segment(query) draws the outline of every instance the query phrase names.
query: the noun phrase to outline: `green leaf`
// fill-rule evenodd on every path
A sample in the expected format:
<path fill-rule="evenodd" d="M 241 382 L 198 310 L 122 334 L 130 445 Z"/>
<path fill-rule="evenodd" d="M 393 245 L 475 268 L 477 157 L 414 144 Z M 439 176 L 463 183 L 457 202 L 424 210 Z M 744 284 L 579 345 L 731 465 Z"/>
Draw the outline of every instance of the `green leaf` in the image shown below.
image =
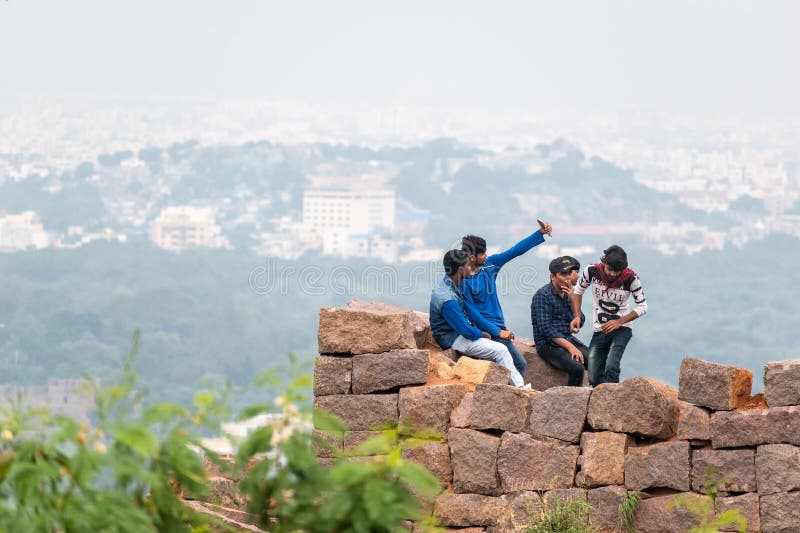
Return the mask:
<path fill-rule="evenodd" d="M 131 448 L 144 457 L 152 457 L 156 455 L 158 448 L 158 443 L 154 436 L 144 428 L 139 426 L 132 425 L 117 428 L 113 433 L 117 441 Z"/>

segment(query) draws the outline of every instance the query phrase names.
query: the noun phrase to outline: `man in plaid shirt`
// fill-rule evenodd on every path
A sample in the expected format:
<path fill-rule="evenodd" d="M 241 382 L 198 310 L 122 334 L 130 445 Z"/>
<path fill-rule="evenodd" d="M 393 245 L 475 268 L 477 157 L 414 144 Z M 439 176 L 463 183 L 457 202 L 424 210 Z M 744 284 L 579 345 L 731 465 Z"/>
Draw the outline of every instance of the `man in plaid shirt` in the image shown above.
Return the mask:
<path fill-rule="evenodd" d="M 538 354 L 554 367 L 565 371 L 569 374 L 568 386 L 582 386 L 589 348 L 571 334 L 570 323 L 574 319 L 570 298 L 573 289 L 572 272 L 580 269 L 580 265 L 572 257 L 564 256 L 555 259 L 549 264 L 550 282 L 538 290 L 533 297 L 531 305 L 531 317 L 535 344 Z M 584 323 L 585 317 L 580 313 L 580 324 Z"/>

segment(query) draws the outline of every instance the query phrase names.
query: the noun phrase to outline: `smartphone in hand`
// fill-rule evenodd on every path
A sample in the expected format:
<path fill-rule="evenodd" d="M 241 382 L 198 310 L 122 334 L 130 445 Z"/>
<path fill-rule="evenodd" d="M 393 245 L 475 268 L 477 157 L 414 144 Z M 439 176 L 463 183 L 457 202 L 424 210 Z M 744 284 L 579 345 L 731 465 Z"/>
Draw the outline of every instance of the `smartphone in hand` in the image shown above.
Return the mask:
<path fill-rule="evenodd" d="M 536 220 L 539 225 L 540 229 L 543 232 L 541 233 L 545 233 L 545 224 L 542 220 L 538 219 L 536 219 Z M 550 235 L 552 236 L 552 229 Z"/>

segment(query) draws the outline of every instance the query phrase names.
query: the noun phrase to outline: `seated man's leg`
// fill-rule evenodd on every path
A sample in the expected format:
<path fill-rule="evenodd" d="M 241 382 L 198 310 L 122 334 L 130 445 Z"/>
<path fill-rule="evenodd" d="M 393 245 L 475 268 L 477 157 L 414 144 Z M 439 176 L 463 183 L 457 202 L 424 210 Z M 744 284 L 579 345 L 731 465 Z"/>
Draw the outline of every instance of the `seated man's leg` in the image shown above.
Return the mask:
<path fill-rule="evenodd" d="M 475 341 L 470 341 L 462 336 L 458 336 L 453 344 L 452 348 L 469 356 L 478 359 L 489 360 L 499 364 L 510 371 L 510 383 L 518 387 L 522 386 L 524 382 L 522 377 L 515 367 L 510 353 L 507 347 L 504 345 L 486 338 L 481 338 Z"/>
<path fill-rule="evenodd" d="M 583 364 L 573 359 L 567 350 L 559 346 L 547 344 L 541 347 L 537 346 L 537 353 L 551 365 L 559 369 L 567 372 L 569 376 L 568 381 L 568 386 L 579 386 L 583 385 L 584 368 Z M 582 344 L 579 348 L 585 357 L 588 352 Z"/>
<path fill-rule="evenodd" d="M 510 353 L 515 367 L 520 374 L 522 375 L 524 380 L 527 363 L 523 355 L 519 351 L 512 340 L 502 339 L 498 337 L 494 337 L 493 340 L 506 346 Z"/>
<path fill-rule="evenodd" d="M 632 336 L 632 332 L 631 328 L 625 327 L 620 327 L 608 336 L 611 337 L 610 348 L 608 352 L 605 369 L 605 381 L 611 383 L 618 383 L 620 374 L 621 359 L 628 343 Z"/>
<path fill-rule="evenodd" d="M 594 387 L 606 381 L 605 371 L 606 371 L 607 360 L 612 338 L 608 335 L 602 332 L 595 332 L 592 337 L 589 348 L 589 355 L 587 361 L 587 365 L 590 385 Z"/>

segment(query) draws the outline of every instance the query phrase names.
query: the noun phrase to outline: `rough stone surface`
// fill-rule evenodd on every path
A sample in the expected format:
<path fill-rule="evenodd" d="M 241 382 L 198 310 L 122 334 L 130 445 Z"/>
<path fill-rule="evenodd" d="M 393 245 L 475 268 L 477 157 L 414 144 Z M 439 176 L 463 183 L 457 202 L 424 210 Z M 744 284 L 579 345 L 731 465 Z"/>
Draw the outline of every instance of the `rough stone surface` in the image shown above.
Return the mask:
<path fill-rule="evenodd" d="M 467 392 L 462 399 L 456 408 L 452 411 L 450 419 L 450 426 L 456 428 L 468 428 L 470 425 L 474 400 L 474 392 Z"/>
<path fill-rule="evenodd" d="M 336 433 L 314 429 L 312 433 L 314 438 L 313 448 L 317 457 L 323 457 L 330 458 L 335 457 L 343 451 L 343 434 L 340 432 Z"/>
<path fill-rule="evenodd" d="M 344 441 L 343 445 L 346 454 L 362 456 L 387 455 L 397 444 L 396 433 L 383 431 L 346 431 L 344 434 Z"/>
<path fill-rule="evenodd" d="M 759 498 L 758 494 L 750 493 L 734 496 L 722 497 L 718 497 L 715 502 L 715 516 L 719 516 L 726 511 L 732 509 L 737 511 L 747 519 L 747 531 L 752 532 L 758 532 L 762 530 L 760 521 Z M 736 524 L 731 524 L 723 525 L 721 531 L 730 532 L 738 532 L 739 530 Z"/>
<path fill-rule="evenodd" d="M 589 524 L 600 533 L 621 533 L 627 531 L 619 517 L 618 509 L 623 500 L 627 497 L 627 490 L 622 486 L 617 485 L 615 486 L 605 486 L 589 490 L 588 495 L 588 502 L 590 506 L 589 517 Z"/>
<path fill-rule="evenodd" d="M 455 379 L 454 366 L 455 368 L 455 361 L 448 357 L 444 352 L 431 350 L 429 352 L 430 356 L 429 373 L 434 377 L 444 380 L 451 380 Z"/>
<path fill-rule="evenodd" d="M 510 374 L 509 370 L 497 364 L 490 361 L 476 359 L 466 356 L 461 356 L 458 360 L 453 370 L 455 377 L 468 383 L 479 384 L 481 383 L 505 385 L 509 384 Z"/>
<path fill-rule="evenodd" d="M 677 437 L 679 440 L 702 441 L 710 441 L 710 414 L 706 409 L 682 401 L 677 429 Z"/>
<path fill-rule="evenodd" d="M 547 490 L 561 488 L 570 488 L 574 478 L 579 450 L 579 446 L 553 444 L 540 441 L 524 433 L 518 434 L 505 432 L 497 454 L 497 467 L 503 492 L 507 493 L 522 490 Z"/>
<path fill-rule="evenodd" d="M 753 376 L 750 370 L 728 365 L 724 365 L 689 357 L 682 359 L 679 378 L 679 399 L 716 410 L 731 410 L 744 406 L 750 398 Z"/>
<path fill-rule="evenodd" d="M 438 525 L 456 527 L 483 526 L 492 526 L 502 524 L 510 518 L 511 511 L 507 502 L 499 497 L 494 497 L 477 494 L 442 494 L 436 500 L 434 511 L 434 516 Z"/>
<path fill-rule="evenodd" d="M 635 377 L 618 384 L 608 383 L 602 384 L 594 388 L 589 401 L 588 422 L 592 428 L 661 439 L 672 438 L 676 433 L 679 409 L 676 391 L 668 386 L 651 379 L 642 377 Z"/>
<path fill-rule="evenodd" d="M 507 503 L 511 511 L 511 519 L 512 525 L 515 531 L 521 531 L 535 519 L 544 509 L 541 496 L 537 491 L 519 491 L 501 496 Z"/>
<path fill-rule="evenodd" d="M 786 444 L 771 444 L 759 446 L 756 452 L 755 460 L 758 491 L 761 495 L 793 491 L 800 489 L 800 448 Z"/>
<path fill-rule="evenodd" d="M 641 500 L 637 506 L 633 523 L 635 533 L 685 533 L 698 524 L 699 520 L 684 507 L 671 507 L 670 503 L 675 499 L 675 495 L 664 495 Z M 694 499 L 705 498 L 699 494 L 687 493 L 682 497 Z"/>
<path fill-rule="evenodd" d="M 690 487 L 690 443 L 683 441 L 674 441 L 629 448 L 625 463 L 625 485 L 628 489 L 638 491 L 651 488 L 669 488 L 681 491 L 688 491 Z"/>
<path fill-rule="evenodd" d="M 761 525 L 761 531 L 764 533 L 797 533 L 800 522 L 800 492 L 786 492 L 766 495 L 761 496 L 759 501 Z"/>
<path fill-rule="evenodd" d="M 524 379 L 525 383 L 531 383 L 533 389 L 543 391 L 552 387 L 562 386 L 566 386 L 568 382 L 568 374 L 552 366 L 539 356 L 533 341 L 528 339 L 515 339 L 514 343 L 517 348 L 525 359 L 527 364 Z"/>
<path fill-rule="evenodd" d="M 580 468 L 575 481 L 576 485 L 591 487 L 603 485 L 623 485 L 625 480 L 625 457 L 628 446 L 632 445 L 633 440 L 629 435 L 611 432 L 585 432 L 581 437 L 581 455 L 579 460 Z"/>
<path fill-rule="evenodd" d="M 501 442 L 500 438 L 477 431 L 466 429 L 451 429 L 448 433 L 448 440 L 453 471 L 453 488 L 456 493 L 474 493 L 490 495 L 496 495 L 500 493 L 500 485 L 497 472 L 497 455 Z"/>
<path fill-rule="evenodd" d="M 767 405 L 771 407 L 800 405 L 800 359 L 794 359 L 792 360 L 779 361 L 767 363 L 764 368 L 764 392 Z"/>
<path fill-rule="evenodd" d="M 450 458 L 450 451 L 448 443 L 444 442 L 416 439 L 406 439 L 402 445 L 402 455 L 404 459 L 413 461 L 425 467 L 444 484 L 448 484 L 452 482 L 452 470 Z"/>
<path fill-rule="evenodd" d="M 723 448 L 753 446 L 765 444 L 800 444 L 800 407 L 793 406 L 764 409 L 757 409 L 742 411 L 726 411 L 712 413 L 710 426 L 712 446 L 716 448 Z"/>
<path fill-rule="evenodd" d="M 755 450 L 693 450 L 692 455 L 692 491 L 704 493 L 704 486 L 709 483 L 715 484 L 720 483 L 719 490 L 727 492 L 753 492 L 757 491 L 755 460 Z"/>
<path fill-rule="evenodd" d="M 569 442 L 579 442 L 585 423 L 588 409 L 589 399 L 592 393 L 591 389 L 579 387 L 565 387 L 551 388 L 539 393 L 530 395 L 530 414 L 525 431 L 536 437 L 550 437 Z"/>
<path fill-rule="evenodd" d="M 572 487 L 574 488 L 555 489 L 545 492 L 542 499 L 543 503 L 546 508 L 552 508 L 558 505 L 577 501 L 588 502 L 588 492 L 586 489 Z"/>
<path fill-rule="evenodd" d="M 433 432 L 439 435 L 445 435 L 449 426 L 451 413 L 461 401 L 468 389 L 465 384 L 445 384 L 441 385 L 403 388 L 399 392 L 399 418 L 400 428 L 402 432 L 411 434 Z"/>
<path fill-rule="evenodd" d="M 361 310 L 342 308 L 321 308 L 320 313 L 318 335 L 318 345 L 320 354 L 329 354 L 346 353 L 350 354 L 381 353 L 396 349 L 417 349 L 414 323 L 416 319 L 413 312 L 405 310 L 361 309 Z"/>
<path fill-rule="evenodd" d="M 330 357 L 320 356 L 315 360 L 314 375 L 314 387 L 313 391 L 315 396 L 342 394 L 347 394 L 351 392 L 352 370 L 352 358 L 346 357 Z"/>
<path fill-rule="evenodd" d="M 529 397 L 532 393 L 516 387 L 508 385 L 478 384 L 474 392 L 470 421 L 470 428 L 478 430 L 492 429 L 516 432 L 523 431 L 530 407 Z"/>
<path fill-rule="evenodd" d="M 314 407 L 341 417 L 349 430 L 370 430 L 379 427 L 392 427 L 397 425 L 398 419 L 398 394 L 385 394 L 383 395 L 335 395 L 316 397 L 314 401 Z"/>
<path fill-rule="evenodd" d="M 429 362 L 429 354 L 427 350 L 393 350 L 385 353 L 356 355 L 352 359 L 352 390 L 354 394 L 364 394 L 389 390 L 408 385 L 423 384 L 427 381 Z"/>
<path fill-rule="evenodd" d="M 428 349 L 436 345 L 431 333 L 429 318 L 428 313 L 416 311 L 410 311 L 405 308 L 381 302 L 366 302 L 354 299 L 347 303 L 348 310 L 361 311 L 390 314 L 396 314 L 411 313 L 409 316 L 413 330 L 417 348 L 422 349 Z"/>

